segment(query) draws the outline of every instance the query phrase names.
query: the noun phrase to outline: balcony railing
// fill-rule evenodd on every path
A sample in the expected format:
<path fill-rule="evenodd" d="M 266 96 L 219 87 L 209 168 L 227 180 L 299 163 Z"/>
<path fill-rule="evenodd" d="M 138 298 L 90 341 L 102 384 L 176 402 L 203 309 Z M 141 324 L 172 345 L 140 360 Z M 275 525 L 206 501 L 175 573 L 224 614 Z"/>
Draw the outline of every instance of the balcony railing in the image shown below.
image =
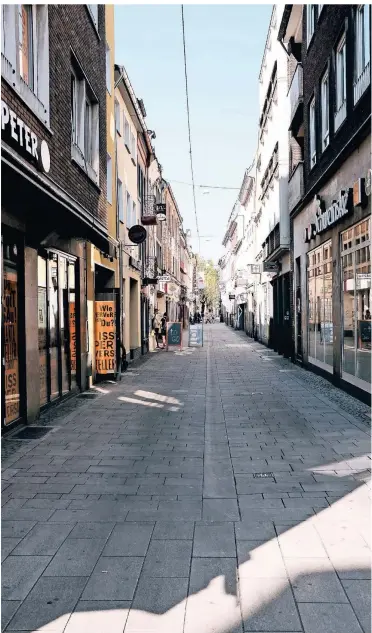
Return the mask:
<path fill-rule="evenodd" d="M 288 183 L 288 202 L 289 212 L 291 212 L 302 198 L 304 194 L 304 177 L 303 162 L 298 163 L 293 172 Z"/>
<path fill-rule="evenodd" d="M 354 105 L 357 103 L 369 85 L 371 80 L 370 73 L 371 75 L 371 69 L 370 62 L 368 62 L 364 69 L 357 79 L 354 83 Z"/>
<path fill-rule="evenodd" d="M 294 73 L 291 84 L 289 89 L 290 105 L 290 111 L 291 113 L 290 118 L 292 122 L 295 115 L 298 107 L 303 100 L 303 71 L 302 64 L 298 64 Z"/>

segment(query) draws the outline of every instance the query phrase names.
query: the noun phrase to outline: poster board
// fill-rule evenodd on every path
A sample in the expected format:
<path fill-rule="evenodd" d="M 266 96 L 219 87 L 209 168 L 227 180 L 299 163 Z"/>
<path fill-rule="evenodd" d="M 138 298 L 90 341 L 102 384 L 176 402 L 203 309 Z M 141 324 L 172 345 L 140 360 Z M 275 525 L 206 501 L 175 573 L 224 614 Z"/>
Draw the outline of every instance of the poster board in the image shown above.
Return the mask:
<path fill-rule="evenodd" d="M 169 322 L 167 325 L 166 348 L 168 352 L 169 347 L 174 348 L 182 348 L 182 322 Z"/>
<path fill-rule="evenodd" d="M 189 327 L 189 339 L 188 343 L 189 347 L 202 347 L 203 345 L 203 324 L 190 324 Z"/>
<path fill-rule="evenodd" d="M 103 375 L 116 373 L 116 314 L 115 301 L 105 300 L 99 300 L 94 302 L 95 343 L 95 351 L 96 373 Z"/>

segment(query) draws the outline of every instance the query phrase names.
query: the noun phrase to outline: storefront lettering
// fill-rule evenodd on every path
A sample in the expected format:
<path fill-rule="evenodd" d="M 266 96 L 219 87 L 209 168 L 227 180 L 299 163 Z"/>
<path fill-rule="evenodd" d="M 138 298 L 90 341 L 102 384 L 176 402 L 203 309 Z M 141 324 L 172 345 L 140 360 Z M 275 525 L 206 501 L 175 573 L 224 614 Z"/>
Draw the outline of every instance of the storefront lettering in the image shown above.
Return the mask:
<path fill-rule="evenodd" d="M 5 424 L 8 424 L 19 417 L 20 409 L 19 377 L 18 358 L 18 317 L 17 294 L 17 276 L 16 272 L 6 271 L 4 275 L 3 312 L 4 334 L 5 378 Z"/>
<path fill-rule="evenodd" d="M 50 169 L 50 156 L 48 144 L 43 139 L 40 143 L 37 136 L 11 108 L 1 99 L 1 125 L 2 131 L 8 136 L 10 141 L 18 144 L 32 159 L 43 172 L 48 173 Z"/>
<path fill-rule="evenodd" d="M 314 222 L 304 229 L 304 241 L 308 243 L 319 234 L 325 231 L 347 214 L 352 210 L 352 195 L 353 189 L 340 192 L 338 200 L 334 200 L 330 206 L 326 209 L 323 200 L 317 195 L 314 200 L 315 214 Z"/>
<path fill-rule="evenodd" d="M 115 301 L 95 301 L 95 348 L 96 368 L 97 374 L 102 374 L 115 373 L 116 369 L 116 322 Z"/>

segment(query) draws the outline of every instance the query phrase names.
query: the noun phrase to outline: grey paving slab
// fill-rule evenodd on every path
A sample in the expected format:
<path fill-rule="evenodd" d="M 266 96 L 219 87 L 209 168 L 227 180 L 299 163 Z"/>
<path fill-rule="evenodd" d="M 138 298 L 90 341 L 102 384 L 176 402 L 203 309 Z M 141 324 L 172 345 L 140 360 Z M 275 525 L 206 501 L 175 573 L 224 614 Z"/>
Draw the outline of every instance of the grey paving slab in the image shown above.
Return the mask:
<path fill-rule="evenodd" d="M 371 633 L 371 580 L 343 580 L 342 584 L 347 596 L 350 601 L 356 615 L 363 629 L 364 633 Z"/>
<path fill-rule="evenodd" d="M 234 530 L 234 523 L 212 524 L 206 525 L 195 525 L 193 552 L 193 556 L 198 557 L 236 557 L 236 550 Z"/>
<path fill-rule="evenodd" d="M 67 538 L 59 549 L 52 561 L 45 571 L 43 576 L 89 576 L 92 572 L 95 565 L 105 545 L 105 539 L 81 539 Z"/>
<path fill-rule="evenodd" d="M 2 565 L 2 598 L 5 600 L 23 600 L 27 595 L 31 589 L 51 560 L 51 556 L 15 556 L 9 555 Z"/>
<path fill-rule="evenodd" d="M 21 601 L 13 600 L 9 601 L 2 598 L 1 609 L 1 630 L 3 631 L 14 615 L 21 603 Z"/>
<path fill-rule="evenodd" d="M 10 622 L 9 628 L 17 631 L 32 630 L 40 630 L 53 631 L 53 633 L 63 633 L 64 629 L 84 587 L 86 580 L 85 578 L 46 578 L 42 577 L 35 585 Z"/>
<path fill-rule="evenodd" d="M 151 538 L 158 540 L 181 540 L 185 539 L 188 540 L 192 540 L 194 531 L 194 522 L 190 521 L 179 522 L 175 521 L 157 521 Z"/>
<path fill-rule="evenodd" d="M 125 633 L 183 633 L 187 591 L 188 578 L 162 578 L 160 582 L 154 582 L 153 578 L 143 576 L 140 580 L 138 585 L 133 603 L 133 607 L 130 612 L 125 629 Z"/>
<path fill-rule="evenodd" d="M 239 509 L 238 504 L 236 499 L 228 499 L 220 498 L 218 499 L 203 499 L 203 503 L 202 520 L 211 521 L 236 521 L 240 519 Z"/>
<path fill-rule="evenodd" d="M 362 633 L 362 629 L 358 621 L 350 604 L 339 604 L 299 603 L 298 607 L 303 624 L 305 633 L 317 633 L 320 631 L 327 631 L 327 633 Z"/>
<path fill-rule="evenodd" d="M 293 590 L 295 598 L 298 602 L 314 602 L 347 603 L 347 598 L 336 573 L 332 565 L 328 559 L 310 558 L 285 558 L 284 561 Z"/>
<path fill-rule="evenodd" d="M 132 600 L 141 570 L 143 561 L 143 557 L 101 557 L 98 562 L 88 582 L 82 595 L 82 600 L 86 600 L 91 601 L 96 600 L 100 601 L 105 600 Z"/>
<path fill-rule="evenodd" d="M 63 633 L 106 633 L 123 633 L 131 605 L 131 601 L 85 601 L 81 600 L 77 604 Z"/>
<path fill-rule="evenodd" d="M 14 549 L 13 554 L 16 555 L 48 555 L 52 556 L 56 553 L 71 531 L 73 525 L 65 524 L 37 523 L 23 539 L 21 543 Z"/>
<path fill-rule="evenodd" d="M 153 530 L 153 524 L 149 523 L 127 523 L 123 524 L 117 524 L 113 530 L 103 551 L 102 555 L 114 557 L 117 556 L 145 556 L 147 551 Z"/>
<path fill-rule="evenodd" d="M 240 580 L 240 594 L 241 604 L 244 626 L 244 631 L 296 631 L 301 632 L 303 629 L 298 614 L 288 580 L 284 579 L 260 578 L 244 578 Z M 319 629 L 319 633 L 326 630 L 327 629 Z"/>
<path fill-rule="evenodd" d="M 21 539 L 18 537 L 2 537 L 1 544 L 1 562 L 3 562 L 7 557 L 15 548 L 17 546 Z"/>
<path fill-rule="evenodd" d="M 182 540 L 153 540 L 151 543 L 147 553 L 143 568 L 143 575 L 158 578 L 164 577 L 168 578 L 173 577 L 188 577 L 189 575 L 191 554 L 192 550 L 192 541 Z"/>

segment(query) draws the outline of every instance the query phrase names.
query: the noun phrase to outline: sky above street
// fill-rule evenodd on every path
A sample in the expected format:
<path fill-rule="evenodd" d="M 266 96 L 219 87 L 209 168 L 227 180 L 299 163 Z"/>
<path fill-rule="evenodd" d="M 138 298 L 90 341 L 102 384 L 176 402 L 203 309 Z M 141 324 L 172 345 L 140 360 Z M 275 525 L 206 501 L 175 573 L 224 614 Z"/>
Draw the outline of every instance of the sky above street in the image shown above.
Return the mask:
<path fill-rule="evenodd" d="M 272 5 L 184 5 L 184 12 L 191 129 L 195 184 L 236 188 L 228 190 L 196 189 L 196 200 L 202 256 L 214 259 L 215 263 L 223 252 L 222 241 L 227 221 L 241 186 L 245 170 L 252 162 L 256 145 L 259 112 L 258 101 L 258 77 L 271 13 Z M 125 66 L 137 97 L 143 99 L 147 112 L 147 127 L 156 132 L 155 150 L 163 169 L 163 176 L 172 186 L 186 229 L 191 229 L 193 250 L 197 252 L 196 228 L 192 192 L 192 187 L 177 182 L 191 183 L 187 122 L 181 15 L 181 5 L 115 5 L 115 62 Z"/>

